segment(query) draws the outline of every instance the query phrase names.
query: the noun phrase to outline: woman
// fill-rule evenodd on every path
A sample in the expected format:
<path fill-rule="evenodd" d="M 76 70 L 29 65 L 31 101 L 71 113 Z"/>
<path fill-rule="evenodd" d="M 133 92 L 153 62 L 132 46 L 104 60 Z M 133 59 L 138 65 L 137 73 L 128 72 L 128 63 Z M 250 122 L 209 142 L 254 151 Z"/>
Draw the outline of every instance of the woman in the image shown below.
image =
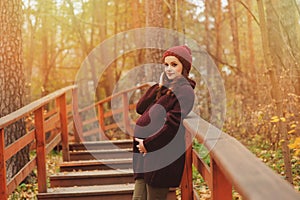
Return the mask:
<path fill-rule="evenodd" d="M 191 50 L 186 46 L 175 46 L 164 52 L 162 60 L 165 67 L 161 77 L 160 83 L 152 86 L 147 91 L 141 98 L 137 104 L 136 112 L 141 115 L 137 121 L 134 133 L 133 158 L 133 163 L 135 183 L 135 187 L 133 196 L 133 200 L 162 200 L 166 199 L 170 187 L 178 187 L 180 184 L 185 162 L 185 132 L 182 121 L 192 109 L 194 101 L 194 92 L 195 82 L 188 78 L 191 67 L 192 59 Z"/>

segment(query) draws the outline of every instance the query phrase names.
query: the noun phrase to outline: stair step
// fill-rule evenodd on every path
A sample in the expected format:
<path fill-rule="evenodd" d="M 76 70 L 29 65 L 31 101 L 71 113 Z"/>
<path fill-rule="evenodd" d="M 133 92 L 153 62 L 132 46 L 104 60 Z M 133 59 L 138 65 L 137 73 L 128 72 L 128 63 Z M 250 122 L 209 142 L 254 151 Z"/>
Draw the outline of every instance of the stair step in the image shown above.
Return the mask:
<path fill-rule="evenodd" d="M 134 181 L 133 174 L 133 170 L 131 169 L 120 169 L 118 170 L 106 170 L 90 171 L 70 172 L 66 172 L 58 173 L 55 175 L 50 176 L 50 181 L 51 187 L 64 187 L 81 186 L 102 185 L 108 185 L 117 183 L 120 184 L 133 183 Z"/>
<path fill-rule="evenodd" d="M 89 150 L 87 151 L 83 150 L 70 152 L 70 157 L 71 161 L 87 160 L 102 159 L 106 159 L 115 158 L 113 159 L 122 158 L 131 158 L 132 156 L 132 148 L 128 148 L 124 149 L 112 149 L 94 150 Z"/>
<path fill-rule="evenodd" d="M 111 185 L 90 186 L 74 187 L 68 187 L 52 188 L 48 189 L 47 193 L 39 193 L 38 195 L 38 199 L 49 200 L 58 199 L 62 199 L 83 200 L 81 199 L 90 200 L 99 200 L 97 199 L 106 200 L 131 200 L 133 192 L 134 184 L 115 184 Z M 176 198 L 175 189 L 171 189 L 168 195 L 168 200 L 175 200 Z"/>
<path fill-rule="evenodd" d="M 93 160 L 73 161 L 68 162 L 64 162 L 60 164 L 60 170 L 61 172 L 80 171 L 78 170 L 84 171 L 99 170 L 118 169 L 127 169 L 132 168 L 132 158 L 126 158 L 124 159 L 111 159 Z"/>
<path fill-rule="evenodd" d="M 69 143 L 69 147 L 70 151 L 77 150 L 94 150 L 113 149 L 119 149 L 128 148 L 132 148 L 132 142 L 134 142 L 130 139 L 131 140 L 115 140 L 97 141 L 90 142 L 74 143 Z"/>
<path fill-rule="evenodd" d="M 105 200 L 124 200 L 128 199 L 128 200 L 132 198 L 133 190 L 133 184 L 118 184 L 114 185 L 89 186 L 75 187 L 64 187 L 52 188 L 48 189 L 47 193 L 42 193 L 38 194 L 38 199 L 49 200 L 58 199 L 62 199 L 83 200 L 81 199 L 90 200 L 98 199 Z"/>

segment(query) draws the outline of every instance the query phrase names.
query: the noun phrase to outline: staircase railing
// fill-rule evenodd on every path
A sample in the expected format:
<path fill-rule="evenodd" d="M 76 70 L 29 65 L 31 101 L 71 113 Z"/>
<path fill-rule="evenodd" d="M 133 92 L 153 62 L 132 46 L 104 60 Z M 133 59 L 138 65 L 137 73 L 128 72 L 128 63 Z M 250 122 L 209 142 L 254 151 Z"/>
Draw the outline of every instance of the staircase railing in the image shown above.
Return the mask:
<path fill-rule="evenodd" d="M 27 105 L 16 111 L 10 114 L 0 118 L 0 200 L 6 200 L 9 194 L 11 194 L 24 179 L 37 167 L 38 192 L 47 192 L 46 162 L 46 155 L 56 146 L 61 142 L 62 146 L 63 160 L 67 161 L 71 158 L 69 156 L 68 133 L 68 114 L 70 111 L 70 105 L 67 105 L 66 97 L 67 93 L 75 89 L 75 86 L 71 86 L 61 89 Z M 31 145 L 31 148 L 36 150 L 36 154 L 7 184 L 6 169 L 6 161 L 23 149 L 26 145 Z M 27 121 L 32 118 L 34 122 L 26 123 L 30 125 L 26 134 L 8 146 L 5 145 L 5 128 L 19 120 L 23 120 Z M 47 135 L 48 141 L 46 142 L 46 133 L 50 133 Z"/>
<path fill-rule="evenodd" d="M 185 169 L 181 185 L 181 199 L 185 200 L 200 199 L 193 187 L 192 166 L 194 166 L 205 180 L 211 191 L 212 199 L 220 200 L 227 200 L 232 199 L 232 189 L 234 188 L 243 198 L 256 200 L 281 199 L 299 199 L 299 195 L 290 184 L 264 164 L 240 143 L 237 140 L 216 128 L 192 112 L 184 121 L 184 125 L 186 128 L 186 139 L 187 147 Z M 76 86 L 71 86 L 57 91 L 26 106 L 0 119 L 0 200 L 4 200 L 21 182 L 28 175 L 37 167 L 38 192 L 47 192 L 46 161 L 46 154 L 61 142 L 62 144 L 63 158 L 64 162 L 69 160 L 68 131 L 68 117 L 72 106 L 73 110 L 74 120 L 78 120 L 80 112 L 76 106 Z M 34 143 L 33 148 L 36 149 L 36 154 L 7 184 L 6 177 L 6 161 L 27 145 Z M 5 146 L 4 136 L 6 127 L 19 120 L 29 117 L 34 117 L 34 123 L 32 128 L 22 137 L 8 146 Z M 123 112 L 123 124 L 127 129 L 130 134 L 129 111 L 135 108 L 135 103 L 129 104 L 128 97 L 129 92 L 149 86 L 148 84 L 114 94 L 123 98 L 124 107 L 114 112 Z M 103 104 L 110 101 L 113 97 L 109 97 L 89 107 L 98 110 L 97 118 L 87 121 L 98 121 L 102 130 L 108 130 L 116 125 L 109 124 L 109 125 L 104 124 L 105 118 L 113 115 L 112 111 L 104 111 Z M 198 153 L 192 147 L 192 140 L 194 139 L 203 144 L 209 151 L 210 161 L 210 165 L 207 165 Z M 66 95 L 69 91 L 73 93 L 73 104 L 67 106 Z M 45 132 L 54 132 L 48 137 L 52 138 L 46 143 Z M 74 129 L 75 135 L 80 134 L 84 134 L 82 130 Z M 53 108 L 48 110 L 45 115 L 45 106 Z M 53 101 L 55 102 L 55 106 L 49 106 Z"/>
<path fill-rule="evenodd" d="M 200 199 L 193 188 L 192 169 L 192 164 L 204 179 L 211 191 L 211 200 L 231 200 L 233 187 L 244 199 L 253 200 L 265 200 L 284 199 L 295 200 L 300 199 L 300 194 L 296 192 L 290 184 L 264 164 L 239 142 L 234 138 L 223 132 L 193 113 L 192 112 L 184 122 L 186 129 L 186 141 L 188 148 L 186 155 L 185 171 L 181 185 L 181 194 L 183 200 L 187 200 Z M 193 150 L 191 145 L 193 137 L 207 148 L 210 158 L 210 165 L 208 166 L 197 151 Z"/>
<path fill-rule="evenodd" d="M 99 101 L 89 106 L 85 107 L 81 109 L 76 106 L 78 104 L 76 97 L 73 99 L 76 122 L 76 128 L 77 132 L 75 135 L 75 142 L 83 141 L 90 136 L 96 136 L 99 140 L 106 139 L 108 136 L 104 133 L 117 128 L 123 128 L 121 129 L 127 133 L 122 136 L 129 138 L 133 133 L 133 128 L 134 122 L 131 118 L 130 113 L 135 111 L 136 102 L 130 100 L 130 94 L 138 90 L 142 90 L 150 86 L 154 83 L 146 83 L 139 86 L 134 87 L 126 90 L 123 90 Z M 118 108 L 112 108 L 111 101 L 112 103 L 112 99 L 118 99 L 122 102 L 122 106 Z M 93 111 L 91 110 L 95 110 L 96 116 L 91 114 L 91 117 L 83 119 L 80 115 L 86 112 Z M 84 130 L 84 127 L 96 122 L 100 125 L 89 130 Z M 122 121 L 116 122 L 114 119 L 112 120 L 113 117 L 118 115 L 122 113 Z"/>
<path fill-rule="evenodd" d="M 257 200 L 262 199 L 299 199 L 299 195 L 288 182 L 274 172 L 256 157 L 239 142 L 235 139 L 199 117 L 195 113 L 191 113 L 184 121 L 184 125 L 186 128 L 186 140 L 187 146 L 185 170 L 181 185 L 181 199 L 185 200 L 200 199 L 193 188 L 192 167 L 194 166 L 207 183 L 211 191 L 212 199 L 221 200 L 232 200 L 232 189 L 234 188 L 243 198 Z M 99 122 L 101 130 L 99 133 L 104 134 L 103 131 L 118 127 L 120 124 L 113 123 L 106 125 L 104 120 L 110 117 L 114 114 L 123 113 L 123 122 L 122 127 L 132 136 L 132 130 L 129 123 L 129 111 L 135 109 L 135 103 L 128 104 L 128 93 L 140 89 L 147 88 L 153 84 L 145 84 L 137 87 L 122 91 L 98 102 L 88 108 L 82 109 L 80 113 L 87 109 L 96 108 L 98 111 L 97 119 Z M 210 165 L 206 164 L 197 151 L 192 148 L 192 143 L 193 139 L 204 145 L 209 150 L 210 161 Z M 112 111 L 112 110 L 104 111 L 104 104 L 111 102 L 112 98 L 118 97 L 122 98 L 123 105 L 122 109 Z"/>

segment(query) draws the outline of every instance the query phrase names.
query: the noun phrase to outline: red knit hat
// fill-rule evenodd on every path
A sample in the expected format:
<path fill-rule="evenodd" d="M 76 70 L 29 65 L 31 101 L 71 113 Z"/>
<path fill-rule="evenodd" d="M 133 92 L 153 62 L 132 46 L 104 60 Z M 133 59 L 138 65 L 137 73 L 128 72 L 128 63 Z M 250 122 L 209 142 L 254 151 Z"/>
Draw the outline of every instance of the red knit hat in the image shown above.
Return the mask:
<path fill-rule="evenodd" d="M 182 46 L 175 46 L 170 48 L 166 51 L 165 51 L 162 58 L 163 61 L 165 57 L 170 56 L 175 56 L 181 62 L 183 66 L 186 70 L 187 70 L 188 74 L 191 68 L 192 61 L 192 57 L 190 48 L 185 45 L 180 45 Z"/>

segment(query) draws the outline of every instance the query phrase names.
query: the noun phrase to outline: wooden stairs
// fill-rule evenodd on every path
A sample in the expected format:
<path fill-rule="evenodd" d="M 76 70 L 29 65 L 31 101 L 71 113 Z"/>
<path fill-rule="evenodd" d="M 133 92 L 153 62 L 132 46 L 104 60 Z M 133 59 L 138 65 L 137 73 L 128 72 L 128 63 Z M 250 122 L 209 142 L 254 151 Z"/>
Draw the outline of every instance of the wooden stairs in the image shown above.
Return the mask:
<path fill-rule="evenodd" d="M 76 200 L 81 199 L 88 200 L 92 199 L 103 200 L 131 200 L 133 192 L 134 184 L 132 165 L 132 140 L 120 140 L 116 141 L 109 141 L 77 143 L 70 144 L 70 157 L 71 161 L 60 163 L 60 172 L 50 177 L 50 188 L 48 188 L 47 193 L 38 193 L 38 199 L 47 200 L 68 199 Z M 175 189 L 170 189 L 168 200 L 175 200 L 176 198 Z"/>

